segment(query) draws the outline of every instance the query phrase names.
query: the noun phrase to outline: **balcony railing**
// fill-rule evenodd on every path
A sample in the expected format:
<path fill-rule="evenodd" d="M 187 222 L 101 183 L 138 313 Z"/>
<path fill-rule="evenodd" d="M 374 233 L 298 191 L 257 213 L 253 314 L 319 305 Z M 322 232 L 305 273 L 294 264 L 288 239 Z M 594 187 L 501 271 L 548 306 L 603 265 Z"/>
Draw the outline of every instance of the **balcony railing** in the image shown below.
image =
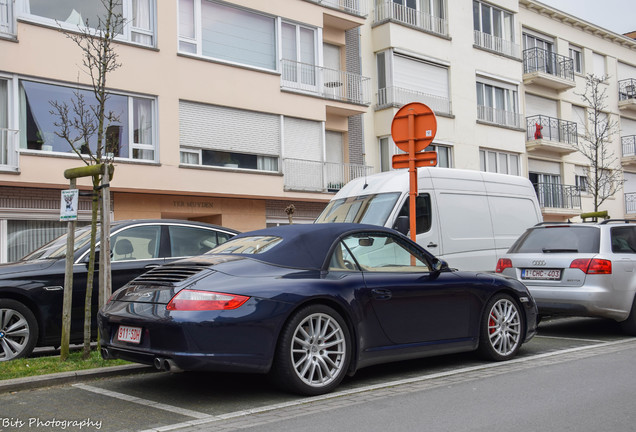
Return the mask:
<path fill-rule="evenodd" d="M 578 144 L 578 139 L 577 126 L 576 122 L 572 122 L 541 115 L 526 117 L 527 134 L 526 141 L 537 140 L 547 140 L 570 144 Z"/>
<path fill-rule="evenodd" d="M 625 157 L 636 156 L 636 135 L 632 135 L 626 136 L 621 137 L 622 149 L 622 156 Z"/>
<path fill-rule="evenodd" d="M 18 160 L 19 160 L 18 131 L 9 129 L 0 128 L 0 170 L 10 170 L 14 171 L 18 169 L 19 165 Z"/>
<path fill-rule="evenodd" d="M 372 167 L 358 164 L 340 163 L 336 163 L 286 158 L 283 161 L 284 184 L 286 189 L 292 190 L 322 192 L 329 191 L 337 191 L 352 179 L 372 174 Z"/>
<path fill-rule="evenodd" d="M 358 16 L 365 17 L 368 15 L 367 0 L 307 0 L 307 1 L 325 6 L 331 8 L 343 11 Z"/>
<path fill-rule="evenodd" d="M 544 183 L 535 183 L 534 186 L 538 199 L 541 208 L 577 209 L 581 210 L 581 201 L 580 190 L 578 187 L 571 185 L 567 185 Z"/>
<path fill-rule="evenodd" d="M 636 98 L 636 79 L 626 79 L 618 81 L 619 91 L 619 101 L 627 100 L 631 99 Z"/>
<path fill-rule="evenodd" d="M 573 61 L 571 58 L 551 52 L 547 50 L 535 47 L 523 51 L 523 61 L 524 73 L 542 72 L 551 75 L 568 80 L 574 81 L 574 74 Z"/>
<path fill-rule="evenodd" d="M 448 24 L 447 20 L 442 18 L 433 16 L 424 12 L 405 6 L 396 3 L 391 0 L 376 3 L 374 17 L 374 22 L 378 23 L 390 20 L 395 21 L 415 27 L 422 30 L 444 36 L 448 36 Z"/>
<path fill-rule="evenodd" d="M 474 30 L 474 44 L 480 47 L 499 53 L 517 58 L 519 57 L 520 47 L 519 45 L 511 41 L 476 30 Z"/>
<path fill-rule="evenodd" d="M 496 125 L 514 128 L 520 128 L 522 123 L 522 115 L 519 113 L 501 110 L 481 105 L 477 105 L 478 116 L 478 120 Z"/>
<path fill-rule="evenodd" d="M 369 95 L 370 91 L 370 78 L 349 72 L 330 69 L 320 66 L 283 59 L 281 63 L 281 88 L 314 94 L 330 99 L 364 105 L 370 105 Z"/>
<path fill-rule="evenodd" d="M 395 107 L 401 107 L 406 104 L 412 102 L 420 102 L 425 104 L 431 108 L 435 113 L 451 114 L 451 103 L 450 99 L 432 95 L 408 89 L 397 87 L 386 87 L 378 90 L 377 100 L 378 108 Z"/>
<path fill-rule="evenodd" d="M 628 214 L 632 214 L 636 213 L 636 193 L 631 192 L 633 193 L 626 193 L 624 194 L 625 204 L 625 212 Z"/>

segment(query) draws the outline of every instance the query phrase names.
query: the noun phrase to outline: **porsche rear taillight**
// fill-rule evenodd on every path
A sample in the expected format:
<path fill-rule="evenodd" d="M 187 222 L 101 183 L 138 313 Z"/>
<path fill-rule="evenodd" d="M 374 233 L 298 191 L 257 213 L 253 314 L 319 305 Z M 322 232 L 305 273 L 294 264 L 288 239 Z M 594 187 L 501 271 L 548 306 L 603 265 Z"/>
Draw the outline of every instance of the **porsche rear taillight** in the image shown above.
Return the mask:
<path fill-rule="evenodd" d="M 173 297 L 166 307 L 167 310 L 178 311 L 194 311 L 217 310 L 229 310 L 236 309 L 245 303 L 250 298 L 245 296 L 214 292 L 184 289 Z"/>
<path fill-rule="evenodd" d="M 612 274 L 612 264 L 610 260 L 599 259 L 593 258 L 594 259 L 587 258 L 589 259 L 576 259 L 570 264 L 570 268 L 578 268 L 586 274 Z"/>

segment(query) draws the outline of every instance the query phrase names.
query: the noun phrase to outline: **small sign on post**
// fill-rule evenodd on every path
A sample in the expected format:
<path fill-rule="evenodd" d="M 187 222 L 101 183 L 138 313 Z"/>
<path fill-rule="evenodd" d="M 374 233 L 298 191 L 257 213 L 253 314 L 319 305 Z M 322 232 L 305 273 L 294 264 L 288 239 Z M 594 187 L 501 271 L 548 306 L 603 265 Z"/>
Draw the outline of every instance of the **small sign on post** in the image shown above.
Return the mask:
<path fill-rule="evenodd" d="M 414 102 L 406 105 L 399 109 L 392 122 L 391 129 L 392 138 L 398 148 L 407 153 L 393 156 L 393 169 L 408 168 L 410 182 L 409 203 L 410 235 L 412 240 L 416 242 L 416 198 L 418 190 L 417 181 L 417 167 L 435 166 L 437 162 L 437 152 L 422 152 L 433 140 L 437 130 L 436 118 L 432 110 L 425 104 Z"/>
<path fill-rule="evenodd" d="M 62 190 L 61 193 L 60 218 L 60 221 L 76 221 L 78 214 L 78 205 L 79 189 L 69 189 L 67 190 Z"/>

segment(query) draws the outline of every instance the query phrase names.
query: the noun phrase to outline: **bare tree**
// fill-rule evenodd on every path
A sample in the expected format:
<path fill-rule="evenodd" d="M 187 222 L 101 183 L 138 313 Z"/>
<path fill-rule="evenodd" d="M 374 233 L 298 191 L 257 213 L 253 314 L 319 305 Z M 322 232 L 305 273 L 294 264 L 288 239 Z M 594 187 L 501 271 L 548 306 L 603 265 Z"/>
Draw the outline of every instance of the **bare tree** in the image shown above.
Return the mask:
<path fill-rule="evenodd" d="M 598 77 L 589 73 L 586 77 L 586 85 L 583 93 L 578 94 L 586 104 L 587 119 L 585 133 L 574 146 L 587 159 L 589 166 L 587 173 L 587 189 L 593 195 L 594 205 L 594 212 L 598 211 L 601 204 L 614 195 L 621 187 L 624 181 L 619 157 L 615 154 L 611 147 L 612 138 L 619 128 L 616 121 L 612 120 L 607 111 L 607 90 L 603 83 L 609 76 Z"/>
<path fill-rule="evenodd" d="M 114 38 L 121 33 L 125 22 L 123 17 L 121 0 L 101 0 L 104 14 L 97 17 L 97 22 L 87 21 L 74 32 L 62 30 L 82 51 L 83 58 L 81 69 L 90 79 L 91 91 L 76 90 L 71 105 L 51 101 L 52 114 L 57 116 L 58 120 L 55 125 L 58 129 L 56 135 L 68 142 L 73 150 L 87 166 L 103 164 L 104 168 L 99 175 L 92 175 L 93 196 L 92 201 L 91 236 L 85 303 L 84 308 L 84 337 L 83 358 L 90 356 L 92 296 L 95 264 L 97 223 L 104 183 L 108 183 L 112 170 L 113 149 L 118 143 L 109 142 L 106 132 L 109 125 L 119 121 L 119 114 L 107 110 L 109 95 L 107 88 L 107 76 L 121 66 L 114 48 Z M 103 255 L 109 256 L 107 224 L 102 223 L 110 217 L 101 210 L 102 228 L 101 232 Z M 100 288 L 100 307 L 106 293 Z M 110 270 L 110 265 L 101 268 L 102 273 Z M 87 101 L 86 94 L 89 94 L 94 104 Z"/>

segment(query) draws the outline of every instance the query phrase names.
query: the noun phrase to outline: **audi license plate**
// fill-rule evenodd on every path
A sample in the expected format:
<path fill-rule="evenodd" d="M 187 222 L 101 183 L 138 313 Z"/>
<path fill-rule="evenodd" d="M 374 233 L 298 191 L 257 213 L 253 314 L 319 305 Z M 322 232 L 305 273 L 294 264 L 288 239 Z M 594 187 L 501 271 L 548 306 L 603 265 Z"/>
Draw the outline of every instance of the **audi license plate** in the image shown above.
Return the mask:
<path fill-rule="evenodd" d="M 137 327 L 124 326 L 120 326 L 118 331 L 117 338 L 120 341 L 128 342 L 138 344 L 140 343 L 141 335 L 141 328 Z"/>
<path fill-rule="evenodd" d="M 521 279 L 536 280 L 560 280 L 561 276 L 561 269 L 522 269 L 521 274 Z"/>

